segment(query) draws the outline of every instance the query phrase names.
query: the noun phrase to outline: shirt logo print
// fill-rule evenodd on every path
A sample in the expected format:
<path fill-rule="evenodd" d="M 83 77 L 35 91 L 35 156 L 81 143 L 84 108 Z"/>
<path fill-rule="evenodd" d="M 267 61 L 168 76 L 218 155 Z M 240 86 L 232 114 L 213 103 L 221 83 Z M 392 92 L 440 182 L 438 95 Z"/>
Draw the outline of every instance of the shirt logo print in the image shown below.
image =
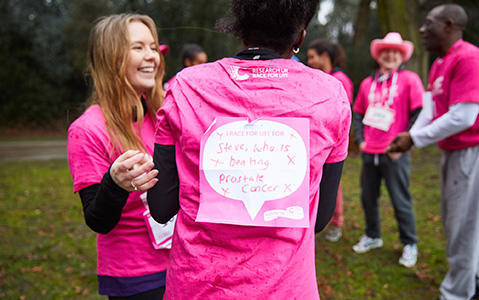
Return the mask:
<path fill-rule="evenodd" d="M 232 66 L 230 69 L 230 75 L 232 79 L 239 81 L 247 80 L 249 77 L 249 75 L 247 74 L 239 74 L 239 69 L 241 69 L 237 66 Z"/>
<path fill-rule="evenodd" d="M 431 87 L 432 95 L 434 96 L 439 95 L 443 93 L 442 85 L 444 80 L 444 76 L 440 76 L 433 82 Z"/>

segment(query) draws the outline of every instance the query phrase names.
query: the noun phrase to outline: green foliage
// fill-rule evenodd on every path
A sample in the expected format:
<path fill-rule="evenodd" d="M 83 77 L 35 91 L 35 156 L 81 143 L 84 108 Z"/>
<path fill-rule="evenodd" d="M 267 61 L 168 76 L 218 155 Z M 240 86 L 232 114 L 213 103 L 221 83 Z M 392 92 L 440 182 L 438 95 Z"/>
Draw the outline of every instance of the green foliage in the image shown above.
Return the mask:
<path fill-rule="evenodd" d="M 204 47 L 211 60 L 235 54 L 240 49 L 240 43 L 232 37 L 217 31 L 215 25 L 217 19 L 225 15 L 228 8 L 228 0 L 205 1 L 175 1 L 161 0 L 153 1 L 131 0 L 86 0 L 80 1 L 62 0 L 24 1 L 5 0 L 0 5 L 0 62 L 3 67 L 0 71 L 0 87 L 2 94 L 0 113 L 0 126 L 16 127 L 25 124 L 46 127 L 65 127 L 83 111 L 85 100 L 89 93 L 86 56 L 88 35 L 94 20 L 101 16 L 116 13 L 138 12 L 150 15 L 157 24 L 161 43 L 170 44 L 171 50 L 166 58 L 167 64 L 166 80 L 171 77 L 181 68 L 180 53 L 183 43 L 198 43 Z"/>
<path fill-rule="evenodd" d="M 104 299 L 97 295 L 95 234 L 84 224 L 80 199 L 72 193 L 71 178 L 64 159 L 45 162 L 18 162 L 2 163 L 0 170 L 0 233 L 2 240 L 0 255 L 0 298 L 11 299 Z M 344 219 L 343 238 L 337 243 L 331 243 L 319 238 L 316 248 L 316 269 L 320 296 L 326 299 L 435 299 L 438 294 L 438 286 L 446 272 L 445 245 L 440 218 L 439 165 L 439 150 L 434 147 L 414 151 L 412 157 L 411 184 L 419 241 L 419 259 L 416 267 L 409 269 L 399 266 L 397 262 L 401 251 L 397 227 L 390 202 L 384 189 L 380 201 L 384 247 L 361 255 L 353 253 L 351 247 L 363 233 L 364 224 L 360 201 L 359 176 L 361 161 L 359 157 L 353 154 L 346 160 L 342 182 L 344 194 Z"/>
<path fill-rule="evenodd" d="M 166 79 L 170 78 L 182 67 L 181 54 L 182 46 L 187 43 L 196 43 L 202 46 L 208 55 L 210 62 L 226 56 L 234 56 L 241 48 L 241 43 L 231 36 L 218 31 L 215 26 L 218 19 L 227 15 L 229 6 L 229 0 L 198 0 L 194 1 L 182 0 L 171 1 L 167 0 L 160 0 L 158 1 L 153 1 L 143 12 L 151 16 L 155 21 L 158 27 L 158 31 L 160 42 L 168 44 L 171 48 L 170 52 L 166 57 Z"/>
<path fill-rule="evenodd" d="M 0 86 L 1 93 L 0 128 L 26 125 L 44 127 L 65 127 L 81 113 L 90 88 L 86 74 L 86 56 L 88 35 L 93 21 L 100 16 L 115 13 L 137 12 L 150 15 L 157 23 L 160 42 L 170 45 L 171 51 L 166 57 L 166 79 L 172 77 L 181 67 L 180 51 L 184 43 L 197 43 L 204 47 L 211 61 L 227 56 L 232 56 L 241 49 L 241 42 L 229 35 L 218 32 L 215 28 L 216 21 L 227 14 L 230 0 L 84 0 L 80 1 L 66 0 L 43 0 L 39 1 L 17 0 L 5 0 L 0 2 Z M 385 30 L 408 31 L 402 35 L 416 42 L 416 49 L 420 49 L 420 41 L 417 36 L 417 29 L 429 9 L 444 1 L 438 0 L 425 1 L 411 0 L 392 1 L 372 0 L 321 0 L 322 6 L 327 1 L 334 3 L 334 9 L 327 17 L 328 23 L 320 25 L 315 17 L 308 29 L 305 44 L 298 56 L 306 63 L 306 46 L 312 39 L 324 38 L 339 42 L 345 49 L 347 56 L 347 72 L 357 88 L 362 79 L 369 75 L 374 67 L 369 51 L 369 44 L 372 39 L 383 36 Z M 469 23 L 464 35 L 465 39 L 475 44 L 479 43 L 479 2 L 472 0 L 458 0 L 453 2 L 463 5 L 469 15 Z M 424 76 L 428 61 L 422 58 L 417 68 L 421 68 Z M 378 17 L 385 2 L 391 10 L 386 10 Z M 392 24 L 399 23 L 408 28 L 407 30 Z M 405 9 L 406 13 L 399 12 L 398 8 Z M 369 8 L 359 11 L 358 7 Z"/>
<path fill-rule="evenodd" d="M 379 25 L 377 17 L 377 11 L 374 7 L 367 10 L 368 16 L 362 19 L 365 21 L 364 30 L 357 32 L 356 28 L 358 25 L 358 15 L 362 12 L 359 10 L 360 0 L 333 0 L 334 6 L 330 14 L 326 16 L 327 20 L 327 24 L 320 24 L 315 17 L 307 30 L 305 43 L 302 49 L 306 49 L 311 40 L 318 39 L 327 39 L 339 43 L 344 49 L 346 53 L 346 72 L 353 82 L 356 93 L 362 80 L 371 74 L 375 67 L 374 62 L 370 56 L 369 51 L 369 44 L 372 39 L 378 38 L 380 34 Z M 306 63 L 306 51 L 301 51 L 299 57 Z M 358 35 L 358 42 L 354 43 L 355 34 Z M 324 0 L 321 2 L 324 6 Z M 321 5 L 319 9 L 323 9 Z"/>
<path fill-rule="evenodd" d="M 61 1 L 13 1 L 3 1 L 0 11 L 0 18 L 4 24 L 0 30 L 0 63 L 3 67 L 0 71 L 0 88 L 2 92 L 2 104 L 0 110 L 0 125 L 5 126 L 17 127 L 23 124 L 39 125 L 43 127 L 64 126 L 59 118 L 63 118 L 73 102 L 78 101 L 80 94 L 68 83 L 73 76 L 72 70 L 66 57 L 61 28 L 65 21 L 66 13 L 66 8 Z"/>
<path fill-rule="evenodd" d="M 377 0 L 378 5 L 379 21 L 383 35 L 392 31 L 399 32 L 402 36 L 403 39 L 411 41 L 414 45 L 414 52 L 412 57 L 406 64 L 408 69 L 417 73 L 422 78 L 423 83 L 427 83 L 428 65 L 428 54 L 423 47 L 419 32 L 422 21 L 419 17 L 419 0 L 405 0 L 397 1 Z"/>

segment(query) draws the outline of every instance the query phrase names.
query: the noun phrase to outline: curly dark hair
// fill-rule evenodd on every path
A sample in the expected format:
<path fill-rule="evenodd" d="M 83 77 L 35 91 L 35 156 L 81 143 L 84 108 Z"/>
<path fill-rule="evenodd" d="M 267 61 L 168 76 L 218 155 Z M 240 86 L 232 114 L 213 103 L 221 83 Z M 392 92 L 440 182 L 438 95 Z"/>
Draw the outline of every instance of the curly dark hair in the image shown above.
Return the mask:
<path fill-rule="evenodd" d="M 343 69 L 345 68 L 345 54 L 343 48 L 339 44 L 326 40 L 318 39 L 314 40 L 309 44 L 308 49 L 314 49 L 318 55 L 320 55 L 325 52 L 328 54 L 333 68 L 336 67 Z"/>
<path fill-rule="evenodd" d="M 292 49 L 301 31 L 305 29 L 315 14 L 319 4 L 319 0 L 232 0 L 230 12 L 231 16 L 223 19 L 219 21 L 218 26 L 222 31 L 232 33 L 246 45 L 251 46 L 262 47 L 271 49 L 281 54 Z"/>

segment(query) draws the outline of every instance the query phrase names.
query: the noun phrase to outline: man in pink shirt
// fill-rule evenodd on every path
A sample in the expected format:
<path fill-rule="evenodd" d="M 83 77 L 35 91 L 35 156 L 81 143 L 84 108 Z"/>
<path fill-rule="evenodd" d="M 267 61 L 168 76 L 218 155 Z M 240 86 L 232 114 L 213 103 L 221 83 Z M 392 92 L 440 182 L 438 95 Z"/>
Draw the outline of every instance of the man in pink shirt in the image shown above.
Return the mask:
<path fill-rule="evenodd" d="M 424 108 L 415 124 L 409 132 L 400 133 L 389 147 L 389 152 L 406 151 L 413 146 L 422 147 L 437 142 L 439 148 L 443 150 L 441 162 L 441 191 L 442 215 L 447 241 L 447 254 L 449 269 L 440 287 L 441 299 L 471 299 L 477 289 L 479 254 L 479 203 L 478 199 L 479 189 L 479 48 L 462 40 L 462 31 L 466 28 L 467 16 L 463 8 L 455 4 L 447 4 L 436 7 L 429 12 L 423 25 L 420 30 L 426 49 L 439 56 L 432 65 L 429 76 L 428 87 L 429 97 L 425 97 Z"/>
<path fill-rule="evenodd" d="M 383 177 L 394 208 L 396 220 L 398 224 L 400 241 L 404 244 L 402 255 L 399 260 L 399 264 L 409 267 L 415 266 L 417 258 L 417 240 L 412 200 L 409 190 L 409 180 L 410 158 L 408 153 L 393 157 L 385 155 L 386 148 L 398 133 L 408 129 L 416 119 L 422 105 L 422 96 L 424 89 L 418 75 L 403 68 L 401 64 L 411 57 L 413 50 L 413 44 L 408 41 L 403 41 L 399 33 L 391 32 L 386 35 L 384 39 L 374 40 L 371 44 L 371 55 L 379 63 L 379 69 L 362 81 L 353 109 L 355 139 L 362 153 L 363 163 L 361 173 L 361 200 L 365 216 L 366 226 L 365 233 L 357 244 L 353 246 L 353 250 L 358 253 L 363 253 L 375 248 L 382 247 L 383 243 L 381 237 L 379 211 L 379 202 L 381 181 Z"/>

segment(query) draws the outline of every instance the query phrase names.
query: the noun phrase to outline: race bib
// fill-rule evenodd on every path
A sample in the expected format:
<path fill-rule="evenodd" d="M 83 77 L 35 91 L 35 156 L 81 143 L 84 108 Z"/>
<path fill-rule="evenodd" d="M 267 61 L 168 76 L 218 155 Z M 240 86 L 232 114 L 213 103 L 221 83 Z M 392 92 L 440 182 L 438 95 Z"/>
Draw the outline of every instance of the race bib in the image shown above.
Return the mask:
<path fill-rule="evenodd" d="M 143 215 L 150 239 L 155 250 L 156 249 L 171 249 L 172 237 L 176 220 L 176 215 L 169 220 L 166 224 L 161 224 L 155 221 L 151 216 L 149 209 L 145 208 Z M 146 199 L 147 193 L 145 192 L 140 195 L 140 197 L 144 204 L 147 200 Z"/>
<path fill-rule="evenodd" d="M 221 117 L 216 119 L 201 139 L 200 162 L 200 204 L 196 221 L 251 226 L 298 227 L 309 227 L 309 172 L 310 168 L 309 135 L 309 120 L 302 118 L 270 118 L 260 119 L 250 122 L 244 118 L 231 118 Z"/>
<path fill-rule="evenodd" d="M 369 106 L 363 119 L 363 124 L 387 132 L 394 120 L 394 111 L 388 108 L 380 106 Z"/>

